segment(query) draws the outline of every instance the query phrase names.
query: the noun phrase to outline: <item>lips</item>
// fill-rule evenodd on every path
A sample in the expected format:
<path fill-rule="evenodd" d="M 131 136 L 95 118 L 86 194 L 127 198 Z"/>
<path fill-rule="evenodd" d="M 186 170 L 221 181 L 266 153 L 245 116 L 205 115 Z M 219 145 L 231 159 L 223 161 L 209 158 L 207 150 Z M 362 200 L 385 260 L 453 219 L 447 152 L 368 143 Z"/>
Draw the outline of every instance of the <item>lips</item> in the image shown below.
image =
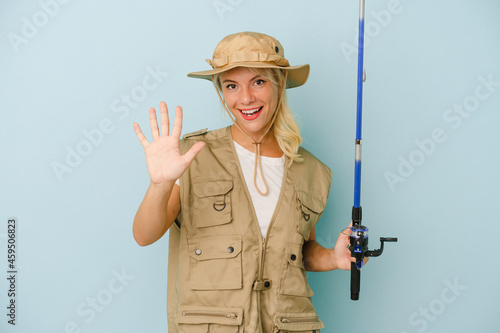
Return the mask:
<path fill-rule="evenodd" d="M 251 120 L 255 119 L 259 116 L 261 111 L 262 111 L 262 107 L 257 107 L 259 108 L 243 109 L 238 109 L 242 115 L 245 120 Z"/>

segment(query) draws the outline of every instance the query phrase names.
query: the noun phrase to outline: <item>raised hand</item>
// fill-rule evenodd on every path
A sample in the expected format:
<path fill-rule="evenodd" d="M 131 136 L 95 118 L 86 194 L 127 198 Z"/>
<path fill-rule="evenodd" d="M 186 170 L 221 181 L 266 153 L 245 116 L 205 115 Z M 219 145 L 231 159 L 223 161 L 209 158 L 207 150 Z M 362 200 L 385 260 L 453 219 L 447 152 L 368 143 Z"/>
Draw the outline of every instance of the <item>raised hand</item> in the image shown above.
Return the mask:
<path fill-rule="evenodd" d="M 169 132 L 169 126 L 168 109 L 166 103 L 162 101 L 160 104 L 160 130 L 159 128 L 155 108 L 149 109 L 149 115 L 153 141 L 149 142 L 141 131 L 140 126 L 135 122 L 133 126 L 136 134 L 145 151 L 148 172 L 152 183 L 156 185 L 163 185 L 168 184 L 172 186 L 188 167 L 192 161 L 205 145 L 205 143 L 201 142 L 196 143 L 189 151 L 182 155 L 179 148 L 179 144 L 182 127 L 182 108 L 178 105 L 175 110 L 175 118 L 171 135 Z"/>

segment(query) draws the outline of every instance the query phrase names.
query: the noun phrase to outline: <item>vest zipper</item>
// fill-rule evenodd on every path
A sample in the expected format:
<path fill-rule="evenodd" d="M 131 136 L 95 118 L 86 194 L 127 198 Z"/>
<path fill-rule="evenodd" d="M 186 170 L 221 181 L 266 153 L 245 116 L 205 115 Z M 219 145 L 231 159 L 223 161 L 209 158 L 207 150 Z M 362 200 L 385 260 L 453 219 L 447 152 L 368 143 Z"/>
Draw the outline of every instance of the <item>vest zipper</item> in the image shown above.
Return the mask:
<path fill-rule="evenodd" d="M 268 233 L 269 233 L 273 225 L 276 218 L 277 213 L 279 209 L 278 207 L 282 202 L 282 198 L 284 194 L 284 189 L 286 185 L 287 173 L 288 169 L 285 164 L 283 177 L 282 184 L 279 197 L 276 205 L 275 210 L 272 216 L 266 233 L 266 237 L 259 237 L 260 239 L 261 252 L 260 255 L 260 266 L 258 274 L 258 279 L 263 280 L 265 257 L 265 250 L 267 246 L 268 237 Z M 261 300 L 261 292 L 257 292 L 257 307 L 259 310 L 259 327 L 262 327 L 262 319 L 260 314 Z M 287 163 L 286 159 L 284 163 Z"/>
<path fill-rule="evenodd" d="M 279 320 L 283 323 L 303 323 L 318 322 L 318 318 L 316 317 L 301 317 L 287 318 L 283 317 Z"/>
<path fill-rule="evenodd" d="M 261 265 L 259 273 L 259 280 L 263 280 L 263 274 L 265 258 L 265 250 L 267 247 L 268 234 L 271 230 L 274 223 L 277 217 L 277 213 L 279 210 L 279 206 L 282 203 L 286 185 L 286 182 L 288 175 L 287 159 L 285 159 L 285 164 L 280 192 L 277 203 L 269 224 L 268 229 L 266 233 L 266 237 L 262 237 L 262 244 Z"/>
<path fill-rule="evenodd" d="M 226 312 L 218 312 L 198 311 L 183 311 L 181 316 L 203 316 L 223 318 L 235 319 L 237 318 L 237 314 L 236 313 Z"/>
<path fill-rule="evenodd" d="M 282 181 L 282 185 L 280 189 L 280 194 L 276 205 L 275 210 L 271 218 L 269 226 L 265 237 L 259 237 L 259 244 L 261 248 L 260 257 L 260 267 L 257 276 L 259 281 L 263 279 L 263 275 L 265 256 L 265 250 L 267 246 L 268 234 L 271 229 L 277 214 L 278 209 L 277 208 L 282 202 L 287 179 L 288 175 L 288 159 L 286 156 Z M 227 131 L 231 148 L 232 153 L 235 158 L 237 162 L 237 166 L 240 180 L 242 180 L 244 184 L 246 184 L 237 153 L 233 142 L 233 138 L 231 132 L 231 126 L 227 126 Z M 258 222 L 257 217 L 255 210 L 251 197 L 247 187 L 246 191 L 247 197 L 251 204 L 251 205 L 255 219 L 255 223 L 257 227 L 258 234 L 261 235 L 260 226 Z M 261 304 L 261 292 L 257 292 L 258 325 L 258 327 L 262 327 L 262 320 L 260 312 Z"/>

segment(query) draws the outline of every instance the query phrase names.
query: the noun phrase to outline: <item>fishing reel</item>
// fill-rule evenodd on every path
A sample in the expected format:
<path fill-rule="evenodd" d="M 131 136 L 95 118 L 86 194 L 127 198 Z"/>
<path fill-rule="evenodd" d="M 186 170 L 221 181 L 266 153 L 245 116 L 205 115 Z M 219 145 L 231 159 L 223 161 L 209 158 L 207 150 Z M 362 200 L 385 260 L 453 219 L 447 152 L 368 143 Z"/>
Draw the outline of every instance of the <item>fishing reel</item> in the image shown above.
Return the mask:
<path fill-rule="evenodd" d="M 349 229 L 351 230 L 350 239 L 350 244 L 349 248 L 351 252 L 351 257 L 355 257 L 355 262 L 351 262 L 351 300 L 359 300 L 360 282 L 360 271 L 363 265 L 363 261 L 365 257 L 379 257 L 383 252 L 384 246 L 384 242 L 397 242 L 397 238 L 393 237 L 380 237 L 380 249 L 374 250 L 368 250 L 368 228 L 360 224 L 361 220 L 361 207 L 353 207 L 353 226 Z"/>

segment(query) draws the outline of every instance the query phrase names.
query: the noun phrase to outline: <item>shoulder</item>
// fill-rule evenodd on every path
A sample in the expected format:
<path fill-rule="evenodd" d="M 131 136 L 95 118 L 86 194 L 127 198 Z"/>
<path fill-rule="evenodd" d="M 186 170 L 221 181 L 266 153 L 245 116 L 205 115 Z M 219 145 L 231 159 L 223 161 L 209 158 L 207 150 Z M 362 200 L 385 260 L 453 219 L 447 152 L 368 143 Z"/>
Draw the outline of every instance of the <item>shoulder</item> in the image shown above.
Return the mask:
<path fill-rule="evenodd" d="M 200 129 L 200 130 L 185 134 L 181 137 L 184 139 L 195 138 L 200 136 L 204 136 L 207 132 L 208 134 L 208 128 L 204 128 L 206 129 Z"/>
<path fill-rule="evenodd" d="M 181 151 L 184 151 L 188 149 L 192 146 L 197 142 L 202 141 L 208 144 L 217 142 L 217 140 L 223 139 L 227 139 L 229 136 L 229 129 L 226 127 L 213 130 L 209 131 L 207 128 L 196 131 L 189 133 L 183 135 L 180 144 Z"/>
<path fill-rule="evenodd" d="M 318 172 L 326 177 L 331 181 L 332 175 L 331 169 L 314 155 L 309 151 L 301 146 L 298 152 L 304 160 L 302 162 L 294 163 L 302 170 L 307 170 L 312 173 L 313 172 Z"/>
<path fill-rule="evenodd" d="M 315 156 L 305 148 L 300 147 L 298 152 L 301 156 L 303 160 L 300 162 L 293 162 L 288 170 L 290 180 L 293 184 L 300 200 L 310 208 L 316 207 L 316 212 L 322 212 L 326 204 L 330 189 L 332 178 L 332 173 L 329 167 L 322 162 Z"/>
<path fill-rule="evenodd" d="M 225 128 L 221 128 L 214 130 L 209 131 L 207 128 L 196 131 L 189 133 L 183 135 L 183 140 L 209 141 L 217 139 L 228 136 L 228 127 L 223 127 Z"/>

